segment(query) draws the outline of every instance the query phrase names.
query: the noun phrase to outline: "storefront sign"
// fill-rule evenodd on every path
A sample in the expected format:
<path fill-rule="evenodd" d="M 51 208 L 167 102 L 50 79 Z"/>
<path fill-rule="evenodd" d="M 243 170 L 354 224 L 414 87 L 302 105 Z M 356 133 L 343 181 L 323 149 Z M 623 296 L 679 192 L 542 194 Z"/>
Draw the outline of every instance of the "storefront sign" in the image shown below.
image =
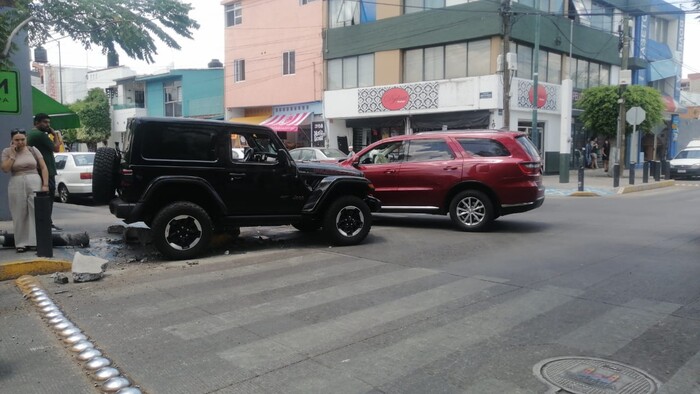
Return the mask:
<path fill-rule="evenodd" d="M 491 99 L 492 97 L 492 92 L 480 92 L 480 99 Z"/>
<path fill-rule="evenodd" d="M 546 90 L 543 85 L 538 85 L 537 94 L 537 106 L 538 108 L 542 108 L 546 102 L 547 98 L 547 94 Z M 530 88 L 529 93 L 529 100 L 532 106 L 533 104 L 534 106 L 534 86 Z"/>
<path fill-rule="evenodd" d="M 558 104 L 561 87 L 560 85 L 547 84 L 538 84 L 538 93 L 537 108 L 548 111 L 560 111 L 559 104 Z M 527 109 L 531 109 L 535 106 L 533 104 L 534 98 L 534 84 L 532 80 L 525 80 L 519 79 L 517 82 L 517 107 Z"/>
<path fill-rule="evenodd" d="M 381 100 L 382 104 L 386 109 L 394 111 L 402 109 L 409 103 L 410 97 L 408 93 L 405 89 L 401 88 L 392 88 L 383 93 Z"/>
<path fill-rule="evenodd" d="M 364 88 L 358 89 L 357 93 L 358 97 L 358 113 L 373 113 L 404 110 L 433 109 L 437 109 L 439 100 L 439 86 L 437 82 L 428 82 L 426 83 L 416 83 L 382 87 Z"/>
<path fill-rule="evenodd" d="M 0 113 L 19 113 L 20 111 L 19 95 L 18 74 L 14 71 L 0 71 Z"/>
<path fill-rule="evenodd" d="M 326 135 L 325 130 L 325 126 L 324 122 L 312 122 L 313 143 L 314 142 L 320 142 L 324 141 Z"/>

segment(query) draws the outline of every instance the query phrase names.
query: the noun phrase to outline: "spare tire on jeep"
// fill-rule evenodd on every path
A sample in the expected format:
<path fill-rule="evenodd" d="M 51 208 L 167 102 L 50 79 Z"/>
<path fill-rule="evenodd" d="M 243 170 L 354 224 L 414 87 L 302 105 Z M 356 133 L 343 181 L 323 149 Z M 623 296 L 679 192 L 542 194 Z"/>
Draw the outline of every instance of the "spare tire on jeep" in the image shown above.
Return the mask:
<path fill-rule="evenodd" d="M 119 157 L 117 151 L 113 148 L 101 147 L 97 149 L 94 160 L 92 182 L 92 193 L 94 202 L 98 204 L 106 204 L 114 197 L 118 179 L 118 175 Z"/>

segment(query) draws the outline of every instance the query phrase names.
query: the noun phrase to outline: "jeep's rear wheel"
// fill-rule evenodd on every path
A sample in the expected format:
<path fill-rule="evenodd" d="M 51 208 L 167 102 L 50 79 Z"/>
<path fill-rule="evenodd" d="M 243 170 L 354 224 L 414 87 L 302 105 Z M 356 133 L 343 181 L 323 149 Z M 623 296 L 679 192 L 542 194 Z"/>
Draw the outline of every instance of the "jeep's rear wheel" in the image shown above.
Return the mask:
<path fill-rule="evenodd" d="M 333 244 L 341 246 L 352 245 L 358 244 L 366 237 L 370 230 L 371 226 L 371 213 L 366 203 L 357 197 L 351 196 L 346 196 L 337 199 L 329 207 L 325 215 L 323 228 Z"/>
<path fill-rule="evenodd" d="M 102 147 L 97 149 L 94 159 L 92 182 L 92 191 L 93 201 L 98 204 L 106 204 L 114 197 L 118 175 L 118 168 L 119 160 L 117 152 L 114 148 Z"/>
<path fill-rule="evenodd" d="M 213 227 L 211 219 L 205 210 L 196 204 L 185 202 L 175 202 L 161 209 L 156 215 L 152 223 L 152 231 L 153 241 L 157 249 L 167 258 L 173 260 L 179 260 L 193 258 L 200 254 L 208 247 L 213 235 Z"/>
<path fill-rule="evenodd" d="M 494 211 L 493 204 L 487 195 L 482 192 L 475 190 L 469 190 L 458 193 L 452 200 L 450 207 L 450 216 L 452 221 L 460 230 L 473 232 L 480 231 L 487 227 L 494 219 Z"/>

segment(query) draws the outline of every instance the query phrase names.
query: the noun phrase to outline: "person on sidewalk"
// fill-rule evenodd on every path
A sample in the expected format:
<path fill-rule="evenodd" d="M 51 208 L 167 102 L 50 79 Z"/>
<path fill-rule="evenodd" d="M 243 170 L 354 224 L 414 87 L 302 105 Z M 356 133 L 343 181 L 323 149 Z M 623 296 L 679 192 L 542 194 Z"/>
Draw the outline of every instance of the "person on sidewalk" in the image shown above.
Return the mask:
<path fill-rule="evenodd" d="M 48 170 L 40 152 L 35 148 L 27 146 L 26 130 L 14 129 L 11 133 L 11 145 L 2 151 L 0 168 L 5 172 L 11 172 L 12 176 L 9 182 L 8 191 L 9 206 L 13 222 L 15 247 L 18 253 L 26 252 L 27 248 L 36 246 L 36 237 L 34 203 L 35 191 L 49 191 L 48 180 Z M 37 173 L 38 168 L 41 172 L 41 176 Z"/>
<path fill-rule="evenodd" d="M 598 169 L 599 167 L 597 163 L 598 155 L 598 146 L 596 138 L 591 138 L 590 145 L 591 149 L 590 153 L 591 167 L 593 169 Z"/>
<path fill-rule="evenodd" d="M 60 152 L 61 146 L 63 142 L 60 133 L 52 129 L 50 125 L 50 117 L 44 113 L 38 113 L 34 118 L 34 128 L 27 134 L 27 144 L 38 149 L 44 158 L 48 171 L 48 176 L 49 194 L 54 197 L 56 185 L 55 183 L 56 169 L 54 152 Z M 51 226 L 53 230 L 60 231 L 61 229 L 51 222 Z M 53 199 L 52 197 L 49 212 L 52 213 L 53 205 Z"/>
<path fill-rule="evenodd" d="M 608 138 L 605 138 L 602 148 L 602 158 L 604 167 L 604 171 L 607 172 L 609 171 L 609 165 L 610 147 L 610 143 Z"/>

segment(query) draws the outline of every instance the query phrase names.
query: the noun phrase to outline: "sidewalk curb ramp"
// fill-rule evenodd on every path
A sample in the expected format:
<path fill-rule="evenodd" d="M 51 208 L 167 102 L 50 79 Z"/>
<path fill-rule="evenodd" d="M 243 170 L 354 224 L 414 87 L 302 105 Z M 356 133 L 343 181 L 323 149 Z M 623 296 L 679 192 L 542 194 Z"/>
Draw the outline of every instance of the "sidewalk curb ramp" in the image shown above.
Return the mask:
<path fill-rule="evenodd" d="M 4 281 L 18 278 L 25 275 L 39 275 L 70 271 L 72 266 L 71 262 L 66 260 L 54 259 L 35 258 L 27 260 L 13 261 L 0 263 L 0 281 Z"/>
<path fill-rule="evenodd" d="M 597 193 L 589 191 L 577 191 L 570 194 L 568 195 L 571 197 L 598 197 L 601 196 Z"/>
<path fill-rule="evenodd" d="M 621 187 L 617 192 L 617 194 L 626 194 L 630 193 L 655 189 L 675 186 L 675 180 L 665 180 L 662 181 L 637 185 L 632 185 Z"/>

